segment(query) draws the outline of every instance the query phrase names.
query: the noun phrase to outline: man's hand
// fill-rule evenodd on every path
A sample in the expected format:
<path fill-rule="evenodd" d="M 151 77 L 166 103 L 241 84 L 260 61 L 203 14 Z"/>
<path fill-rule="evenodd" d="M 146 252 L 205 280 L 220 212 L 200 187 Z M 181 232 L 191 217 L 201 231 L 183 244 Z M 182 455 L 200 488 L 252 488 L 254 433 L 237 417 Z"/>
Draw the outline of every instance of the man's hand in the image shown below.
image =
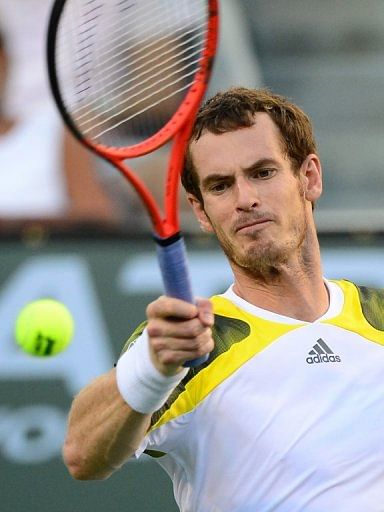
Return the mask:
<path fill-rule="evenodd" d="M 211 352 L 214 347 L 211 328 L 214 322 L 213 308 L 211 302 L 207 299 L 198 299 L 195 305 L 175 298 L 162 296 L 149 304 L 146 311 L 148 320 L 147 329 L 149 337 L 151 359 L 156 368 L 164 375 L 173 375 L 179 372 L 186 361 L 195 359 Z"/>

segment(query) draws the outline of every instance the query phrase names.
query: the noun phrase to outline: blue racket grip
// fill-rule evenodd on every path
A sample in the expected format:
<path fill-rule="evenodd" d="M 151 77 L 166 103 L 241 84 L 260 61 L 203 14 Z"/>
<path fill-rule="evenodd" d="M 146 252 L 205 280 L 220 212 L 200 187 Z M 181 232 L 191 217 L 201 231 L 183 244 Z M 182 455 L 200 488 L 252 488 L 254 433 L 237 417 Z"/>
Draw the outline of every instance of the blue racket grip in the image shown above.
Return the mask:
<path fill-rule="evenodd" d="M 192 291 L 187 262 L 186 251 L 184 239 L 180 232 L 171 237 L 164 239 L 155 236 L 157 251 L 157 255 L 161 272 L 166 296 L 178 298 L 191 303 L 195 303 Z M 196 359 L 185 362 L 183 366 L 188 367 L 195 367 L 204 363 L 209 358 L 208 354 Z"/>

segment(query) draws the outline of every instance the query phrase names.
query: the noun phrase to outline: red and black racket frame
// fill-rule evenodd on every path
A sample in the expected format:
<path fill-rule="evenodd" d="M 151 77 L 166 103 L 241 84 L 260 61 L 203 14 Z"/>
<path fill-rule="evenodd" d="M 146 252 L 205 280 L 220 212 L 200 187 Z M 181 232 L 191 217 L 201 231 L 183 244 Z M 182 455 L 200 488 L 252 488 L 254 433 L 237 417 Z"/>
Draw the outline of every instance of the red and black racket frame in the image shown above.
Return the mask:
<path fill-rule="evenodd" d="M 52 8 L 48 27 L 47 44 L 47 59 L 49 82 L 55 102 L 66 125 L 75 137 L 90 150 L 113 165 L 132 185 L 141 199 L 150 217 L 154 232 L 153 236 L 156 242 L 157 254 L 166 295 L 194 303 L 194 298 L 188 268 L 184 238 L 179 227 L 179 199 L 180 175 L 183 168 L 186 148 L 191 134 L 195 117 L 206 92 L 209 83 L 217 48 L 219 23 L 218 0 L 207 0 L 209 14 L 206 35 L 206 44 L 201 56 L 200 66 L 195 75 L 194 80 L 183 101 L 170 120 L 156 133 L 144 141 L 126 148 L 108 147 L 89 140 L 83 135 L 68 111 L 61 93 L 56 64 L 56 38 L 59 24 L 66 3 L 73 0 L 56 0 Z M 166 177 L 163 214 L 153 195 L 141 179 L 123 162 L 128 159 L 139 157 L 152 152 L 172 141 L 169 159 L 169 165 Z M 197 367 L 207 361 L 208 355 L 185 362 L 185 366 Z"/>

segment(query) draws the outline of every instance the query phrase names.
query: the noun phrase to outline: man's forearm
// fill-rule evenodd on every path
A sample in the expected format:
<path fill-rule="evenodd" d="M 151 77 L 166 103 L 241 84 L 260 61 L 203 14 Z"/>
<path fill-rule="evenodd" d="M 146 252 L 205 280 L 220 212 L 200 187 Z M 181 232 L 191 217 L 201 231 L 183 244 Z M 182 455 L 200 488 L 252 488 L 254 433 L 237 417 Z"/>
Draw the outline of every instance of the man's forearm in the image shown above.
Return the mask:
<path fill-rule="evenodd" d="M 69 471 L 75 479 L 103 479 L 109 476 L 129 459 L 135 451 L 144 437 L 150 423 L 150 416 L 133 411 L 120 395 L 116 385 L 115 370 L 100 377 L 80 392 L 73 402 L 69 417 L 68 430 L 63 450 L 64 460 Z"/>

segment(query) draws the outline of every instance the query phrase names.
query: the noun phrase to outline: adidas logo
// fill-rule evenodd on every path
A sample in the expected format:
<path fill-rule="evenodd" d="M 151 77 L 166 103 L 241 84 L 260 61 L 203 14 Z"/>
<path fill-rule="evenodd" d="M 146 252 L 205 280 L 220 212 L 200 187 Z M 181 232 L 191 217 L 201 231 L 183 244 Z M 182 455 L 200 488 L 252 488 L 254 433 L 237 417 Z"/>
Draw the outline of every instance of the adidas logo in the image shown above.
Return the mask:
<path fill-rule="evenodd" d="M 320 363 L 337 362 L 341 362 L 340 356 L 334 354 L 330 347 L 325 343 L 323 339 L 319 338 L 313 348 L 309 353 L 308 357 L 305 359 L 308 364 Z"/>

